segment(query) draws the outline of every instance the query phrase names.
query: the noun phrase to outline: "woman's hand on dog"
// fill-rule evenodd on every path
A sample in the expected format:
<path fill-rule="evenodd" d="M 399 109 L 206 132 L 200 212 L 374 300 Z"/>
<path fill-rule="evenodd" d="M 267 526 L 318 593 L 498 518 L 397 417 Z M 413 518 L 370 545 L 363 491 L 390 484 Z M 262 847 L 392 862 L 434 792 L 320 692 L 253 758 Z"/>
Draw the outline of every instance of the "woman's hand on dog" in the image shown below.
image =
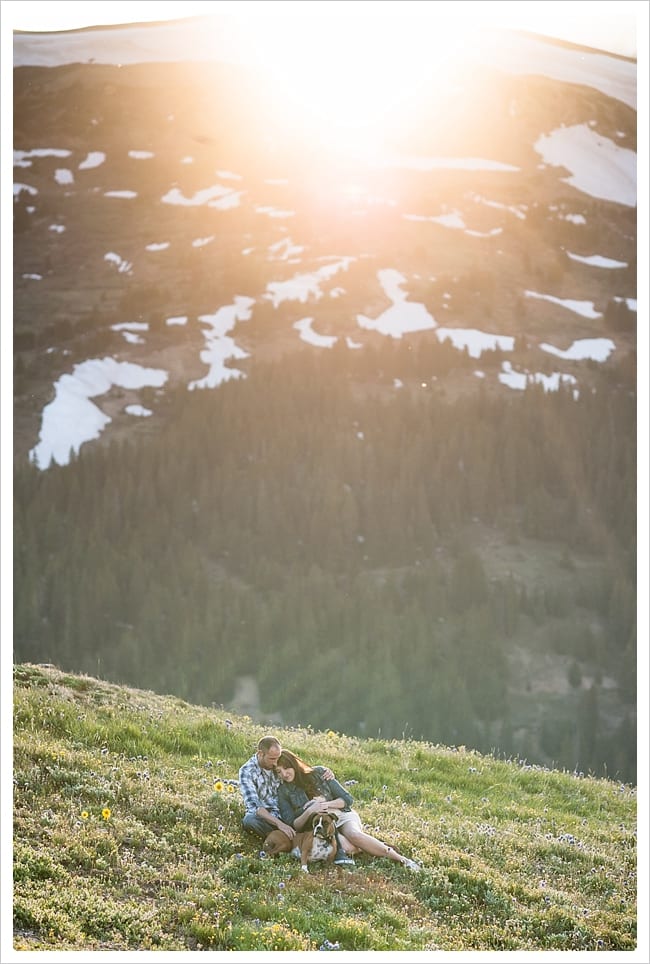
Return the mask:
<path fill-rule="evenodd" d="M 326 800 L 323 796 L 319 796 L 310 800 L 305 806 L 302 812 L 312 814 L 327 812 L 332 810 L 331 801 Z"/>

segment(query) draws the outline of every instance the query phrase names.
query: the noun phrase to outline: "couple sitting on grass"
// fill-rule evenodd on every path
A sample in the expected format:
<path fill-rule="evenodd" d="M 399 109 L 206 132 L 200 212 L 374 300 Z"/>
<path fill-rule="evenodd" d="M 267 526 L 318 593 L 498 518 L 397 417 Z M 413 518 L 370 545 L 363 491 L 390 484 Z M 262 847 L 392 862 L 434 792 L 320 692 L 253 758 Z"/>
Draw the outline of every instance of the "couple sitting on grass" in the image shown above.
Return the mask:
<path fill-rule="evenodd" d="M 338 782 L 329 768 L 309 765 L 288 750 L 283 750 L 278 739 L 272 736 L 265 736 L 259 741 L 256 752 L 239 770 L 239 784 L 246 812 L 243 818 L 243 827 L 264 840 L 271 831 L 279 829 L 292 841 L 298 832 L 304 830 L 313 813 L 326 811 L 336 815 L 337 837 L 337 851 L 334 862 L 339 865 L 354 865 L 352 854 L 362 852 L 375 856 L 386 857 L 412 870 L 421 870 L 420 866 L 414 861 L 401 855 L 392 847 L 364 832 L 359 815 L 352 807 L 353 798 Z"/>

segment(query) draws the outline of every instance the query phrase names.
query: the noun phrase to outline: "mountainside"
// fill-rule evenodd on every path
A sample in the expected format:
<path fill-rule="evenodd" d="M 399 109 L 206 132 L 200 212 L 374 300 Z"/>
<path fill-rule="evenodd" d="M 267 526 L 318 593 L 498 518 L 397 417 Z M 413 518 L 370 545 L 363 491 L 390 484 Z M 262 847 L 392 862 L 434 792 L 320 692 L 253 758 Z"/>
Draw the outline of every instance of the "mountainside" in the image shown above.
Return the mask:
<path fill-rule="evenodd" d="M 459 64 L 438 87 L 419 87 L 393 114 L 372 152 L 356 141 L 355 126 L 342 141 L 315 111 L 298 110 L 299 77 L 291 92 L 246 65 L 137 59 L 132 35 L 110 30 L 110 50 L 130 52 L 122 65 L 90 62 L 102 47 L 75 47 L 80 62 L 14 68 L 14 284 L 15 656 L 227 706 L 248 677 L 260 686 L 259 718 L 397 738 L 406 734 L 635 781 L 636 148 L 635 64 L 600 54 L 514 37 L 510 59 Z"/>
<path fill-rule="evenodd" d="M 636 792 L 629 786 L 530 766 L 518 760 L 501 761 L 469 751 L 413 741 L 365 740 L 309 728 L 276 729 L 282 744 L 310 762 L 327 764 L 351 793 L 366 830 L 422 862 L 422 872 L 412 873 L 386 859 L 358 855 L 353 869 L 312 866 L 306 875 L 290 854 L 268 859 L 258 841 L 242 832 L 238 771 L 265 731 L 247 718 L 44 666 L 18 665 L 14 682 L 14 950 L 27 951 L 358 951 L 610 952 L 644 953 L 647 927 L 637 936 Z M 3 928 L 3 960 L 10 945 L 9 928 Z"/>
<path fill-rule="evenodd" d="M 439 90 L 419 91 L 416 103 L 381 152 L 366 159 L 348 155 L 279 104 L 276 91 L 250 68 L 221 64 L 174 63 L 115 66 L 80 63 L 48 68 L 21 67 L 14 70 L 16 447 L 21 457 L 36 446 L 44 410 L 58 380 L 94 355 L 157 369 L 167 385 L 200 386 L 214 357 L 226 367 L 214 373 L 211 384 L 249 372 L 260 360 L 305 346 L 322 351 L 336 342 L 353 351 L 391 338 L 407 338 L 415 348 L 446 343 L 470 351 L 480 369 L 489 348 L 501 349 L 500 371 L 485 380 L 491 389 L 508 393 L 531 377 L 553 374 L 590 391 L 589 358 L 621 363 L 634 347 L 636 280 L 635 109 L 591 87 L 575 86 L 537 75 L 510 74 L 479 64 L 452 78 L 441 105 Z M 122 430 L 135 420 L 111 401 L 115 382 L 105 391 L 111 432 Z M 61 429 L 64 461 L 84 438 Z M 44 468 L 53 447 L 50 442 L 38 456 Z M 603 338 L 595 354 L 585 340 Z M 472 370 L 462 382 L 477 385 Z M 385 314 L 392 300 L 396 319 Z"/>

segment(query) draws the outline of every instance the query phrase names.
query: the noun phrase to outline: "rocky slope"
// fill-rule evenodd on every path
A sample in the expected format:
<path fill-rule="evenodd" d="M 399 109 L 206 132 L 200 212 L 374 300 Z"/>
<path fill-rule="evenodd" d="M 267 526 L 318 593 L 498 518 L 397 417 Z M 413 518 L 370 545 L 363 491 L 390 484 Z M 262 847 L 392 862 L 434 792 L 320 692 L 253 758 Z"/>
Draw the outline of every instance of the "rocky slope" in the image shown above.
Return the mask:
<path fill-rule="evenodd" d="M 433 92 L 420 92 L 418 104 L 380 156 L 362 159 L 307 136 L 296 117 L 280 112 L 274 89 L 245 66 L 187 62 L 125 64 L 70 63 L 52 67 L 20 66 L 14 70 L 14 217 L 15 449 L 23 458 L 37 441 L 44 406 L 54 397 L 57 380 L 90 357 L 107 357 L 167 371 L 167 386 L 199 381 L 206 373 L 206 317 L 244 297 L 251 316 L 231 329 L 242 358 L 225 363 L 247 374 L 263 359 L 294 350 L 322 350 L 337 341 L 358 349 L 390 335 L 376 323 L 391 301 L 380 272 L 395 271 L 403 278 L 395 303 L 418 304 L 432 321 L 427 329 L 390 332 L 420 345 L 443 339 L 435 329 L 477 331 L 513 339 L 508 371 L 525 373 L 558 371 L 557 355 L 579 339 L 610 338 L 613 343 L 605 364 L 629 368 L 635 344 L 636 216 L 632 167 L 636 142 L 635 108 L 590 86 L 479 65 L 458 75 L 445 93 L 444 111 Z M 565 357 L 560 368 L 582 388 L 592 387 L 603 366 Z M 311 345 L 294 327 L 310 317 Z M 458 388 L 472 390 L 479 380 L 470 372 Z M 491 390 L 512 391 L 493 373 Z M 114 417 L 109 432 L 125 428 Z M 539 348 L 552 343 L 556 358 Z"/>

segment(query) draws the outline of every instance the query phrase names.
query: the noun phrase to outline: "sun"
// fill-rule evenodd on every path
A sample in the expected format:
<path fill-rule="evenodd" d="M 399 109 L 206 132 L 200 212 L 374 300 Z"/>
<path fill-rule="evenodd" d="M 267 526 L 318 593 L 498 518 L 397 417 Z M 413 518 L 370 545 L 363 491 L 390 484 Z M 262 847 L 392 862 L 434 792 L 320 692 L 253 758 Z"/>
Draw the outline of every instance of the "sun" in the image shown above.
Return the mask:
<path fill-rule="evenodd" d="M 256 30 L 265 37 L 253 53 L 268 86 L 266 96 L 274 123 L 300 133 L 323 149 L 355 157 L 374 154 L 401 128 L 417 122 L 417 113 L 424 93 L 430 99 L 435 91 L 438 110 L 445 111 L 445 102 L 480 40 L 480 31 L 461 21 L 452 4 L 387 4 L 368 2 L 362 4 L 333 2 L 326 4 L 288 4 Z"/>

